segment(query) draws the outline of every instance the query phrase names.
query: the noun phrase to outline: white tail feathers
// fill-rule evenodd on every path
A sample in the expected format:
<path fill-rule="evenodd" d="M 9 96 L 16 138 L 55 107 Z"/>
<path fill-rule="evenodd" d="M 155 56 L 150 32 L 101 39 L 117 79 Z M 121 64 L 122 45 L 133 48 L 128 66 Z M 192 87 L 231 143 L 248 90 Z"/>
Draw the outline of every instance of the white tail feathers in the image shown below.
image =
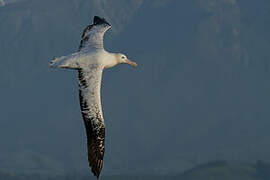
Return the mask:
<path fill-rule="evenodd" d="M 74 53 L 74 54 L 66 56 L 58 57 L 59 58 L 54 58 L 50 63 L 50 67 L 53 68 L 63 68 L 74 69 L 78 69 L 79 67 L 78 62 L 77 53 Z"/>
<path fill-rule="evenodd" d="M 60 61 L 61 62 L 62 57 L 58 58 L 54 58 L 51 62 L 50 60 L 50 67 L 53 68 L 58 68 L 59 66 Z"/>

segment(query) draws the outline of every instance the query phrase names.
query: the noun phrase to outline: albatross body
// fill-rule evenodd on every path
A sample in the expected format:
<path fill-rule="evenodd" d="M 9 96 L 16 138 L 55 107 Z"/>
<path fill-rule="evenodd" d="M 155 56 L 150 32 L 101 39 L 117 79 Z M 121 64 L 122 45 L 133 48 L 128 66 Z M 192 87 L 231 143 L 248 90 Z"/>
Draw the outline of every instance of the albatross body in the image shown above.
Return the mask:
<path fill-rule="evenodd" d="M 103 68 L 110 68 L 118 64 L 125 63 L 129 64 L 133 66 L 137 66 L 137 64 L 127 59 L 126 55 L 119 53 L 110 53 L 103 49 L 103 39 L 104 33 L 112 27 L 105 19 L 95 16 L 93 24 L 86 27 L 83 32 L 79 48 L 79 51 L 70 55 L 53 59 L 50 63 L 51 67 L 73 69 L 78 71 L 79 87 L 79 96 L 82 115 L 86 130 L 88 150 L 88 162 L 94 175 L 98 178 L 102 169 L 104 153 L 105 132 L 105 128 L 100 97 L 100 92 Z"/>

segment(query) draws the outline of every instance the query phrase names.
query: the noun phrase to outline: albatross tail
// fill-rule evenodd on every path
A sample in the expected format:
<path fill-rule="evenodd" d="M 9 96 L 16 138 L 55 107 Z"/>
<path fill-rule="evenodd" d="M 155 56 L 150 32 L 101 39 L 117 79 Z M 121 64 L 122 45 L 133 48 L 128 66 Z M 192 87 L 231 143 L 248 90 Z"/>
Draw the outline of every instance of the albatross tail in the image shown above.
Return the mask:
<path fill-rule="evenodd" d="M 50 67 L 53 68 L 62 68 L 73 69 L 77 69 L 79 68 L 78 63 L 79 57 L 77 53 L 76 53 L 66 56 L 59 57 L 55 58 L 51 61 L 50 62 Z"/>

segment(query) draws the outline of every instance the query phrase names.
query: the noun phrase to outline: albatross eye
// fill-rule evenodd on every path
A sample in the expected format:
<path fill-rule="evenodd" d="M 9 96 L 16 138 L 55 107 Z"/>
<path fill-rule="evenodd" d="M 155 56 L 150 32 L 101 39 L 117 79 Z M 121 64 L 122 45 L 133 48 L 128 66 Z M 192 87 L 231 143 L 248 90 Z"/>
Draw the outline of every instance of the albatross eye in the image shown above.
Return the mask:
<path fill-rule="evenodd" d="M 125 59 L 124 55 L 123 57 L 122 55 L 122 59 Z"/>

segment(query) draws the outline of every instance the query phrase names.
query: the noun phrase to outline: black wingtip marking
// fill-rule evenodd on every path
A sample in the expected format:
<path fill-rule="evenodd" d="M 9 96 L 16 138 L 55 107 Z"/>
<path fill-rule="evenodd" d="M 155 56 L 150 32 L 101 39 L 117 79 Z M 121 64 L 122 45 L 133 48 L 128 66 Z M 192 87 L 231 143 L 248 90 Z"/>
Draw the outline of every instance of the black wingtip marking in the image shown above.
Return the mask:
<path fill-rule="evenodd" d="M 106 18 L 101 18 L 98 16 L 94 16 L 94 25 L 106 24 L 110 26 L 112 26 L 104 19 Z"/>

